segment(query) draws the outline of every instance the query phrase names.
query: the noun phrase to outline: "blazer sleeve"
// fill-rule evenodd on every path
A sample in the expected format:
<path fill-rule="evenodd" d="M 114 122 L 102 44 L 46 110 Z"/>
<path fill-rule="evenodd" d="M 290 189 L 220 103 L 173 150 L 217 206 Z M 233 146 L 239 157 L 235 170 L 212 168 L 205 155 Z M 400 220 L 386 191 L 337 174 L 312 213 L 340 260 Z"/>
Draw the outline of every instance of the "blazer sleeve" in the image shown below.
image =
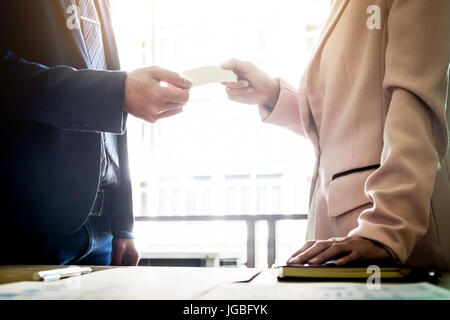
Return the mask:
<path fill-rule="evenodd" d="M 429 1 L 425 0 L 392 0 L 387 23 L 388 41 L 385 54 L 385 74 L 383 82 L 384 94 L 388 97 L 387 114 L 384 127 L 383 138 L 384 145 L 381 157 L 381 166 L 366 180 L 365 193 L 372 200 L 373 206 L 362 212 L 358 220 L 358 226 L 348 234 L 366 238 L 379 242 L 387 248 L 398 262 L 405 263 L 419 239 L 425 234 L 428 228 L 430 203 L 437 171 L 447 151 L 448 135 L 445 111 L 446 107 L 450 53 L 450 1 L 446 0 Z"/>
<path fill-rule="evenodd" d="M 285 80 L 281 79 L 276 79 L 280 85 L 280 91 L 277 103 L 272 110 L 268 106 L 262 105 L 259 106 L 259 112 L 262 120 L 265 122 L 280 126 L 287 128 L 292 131 L 299 133 L 299 129 L 300 117 L 298 107 L 297 95 L 297 91 L 288 84 Z"/>
<path fill-rule="evenodd" d="M 298 92 L 283 79 L 276 79 L 280 84 L 280 91 L 277 103 L 272 110 L 267 106 L 263 105 L 258 106 L 261 119 L 265 122 L 286 128 L 298 134 L 304 134 L 300 124 L 300 119 L 299 106 L 297 98 Z"/>
<path fill-rule="evenodd" d="M 126 73 L 117 71 L 78 70 L 67 66 L 48 67 L 37 63 L 31 62 L 15 56 L 11 51 L 4 48 L 0 52 L 0 85 L 1 99 L 5 102 L 0 110 L 0 116 L 42 123 L 66 130 L 96 132 L 108 132 L 118 134 L 123 134 L 125 129 L 125 114 L 123 110 L 123 102 Z"/>

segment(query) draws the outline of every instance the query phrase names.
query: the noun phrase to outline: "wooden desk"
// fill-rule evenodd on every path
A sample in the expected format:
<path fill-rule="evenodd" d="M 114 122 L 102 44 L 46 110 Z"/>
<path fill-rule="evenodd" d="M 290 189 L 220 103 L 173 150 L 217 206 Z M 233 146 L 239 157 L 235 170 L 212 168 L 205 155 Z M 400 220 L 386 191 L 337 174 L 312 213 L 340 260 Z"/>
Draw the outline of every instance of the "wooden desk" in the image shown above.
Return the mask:
<path fill-rule="evenodd" d="M 72 279 L 65 279 L 48 283 L 36 281 L 30 281 L 35 271 L 56 268 L 60 266 L 0 266 L 0 300 L 5 299 L 63 299 L 76 300 L 80 299 L 95 300 L 99 299 L 118 300 L 269 300 L 337 299 L 450 299 L 450 274 L 445 274 L 441 281 L 436 285 L 426 283 L 390 284 L 381 282 L 381 290 L 370 290 L 364 282 L 279 282 L 273 270 L 263 270 L 240 268 L 191 268 L 169 267 L 93 267 L 93 273 Z"/>

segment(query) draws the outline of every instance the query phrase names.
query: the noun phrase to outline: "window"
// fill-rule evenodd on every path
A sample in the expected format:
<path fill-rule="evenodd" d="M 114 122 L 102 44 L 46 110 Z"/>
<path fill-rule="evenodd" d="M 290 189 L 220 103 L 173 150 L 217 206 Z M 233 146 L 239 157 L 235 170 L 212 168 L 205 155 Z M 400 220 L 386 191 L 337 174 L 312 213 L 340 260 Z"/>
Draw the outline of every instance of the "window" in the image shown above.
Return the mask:
<path fill-rule="evenodd" d="M 136 217 L 249 216 L 281 214 L 294 216 L 308 213 L 309 186 L 314 163 L 313 149 L 308 141 L 284 129 L 262 123 L 256 107 L 238 104 L 228 101 L 223 87 L 219 85 L 192 88 L 189 103 L 182 114 L 150 124 L 129 116 L 128 125 L 130 167 L 132 176 L 134 208 Z M 219 64 L 233 57 L 253 62 L 271 76 L 284 78 L 295 87 L 298 83 L 330 10 L 330 0 L 297 1 L 293 0 L 263 1 L 151 0 L 111 0 L 111 6 L 122 66 L 126 70 L 153 65 L 179 72 L 193 68 Z M 210 251 L 238 255 L 245 261 L 247 246 L 245 221 L 189 221 L 137 221 L 135 232 L 140 251 Z M 304 240 L 306 221 L 277 221 L 277 258 L 282 260 Z M 267 261 L 264 246 L 270 233 L 265 221 L 256 221 L 255 231 L 259 238 L 255 240 L 255 263 L 262 267 Z"/>

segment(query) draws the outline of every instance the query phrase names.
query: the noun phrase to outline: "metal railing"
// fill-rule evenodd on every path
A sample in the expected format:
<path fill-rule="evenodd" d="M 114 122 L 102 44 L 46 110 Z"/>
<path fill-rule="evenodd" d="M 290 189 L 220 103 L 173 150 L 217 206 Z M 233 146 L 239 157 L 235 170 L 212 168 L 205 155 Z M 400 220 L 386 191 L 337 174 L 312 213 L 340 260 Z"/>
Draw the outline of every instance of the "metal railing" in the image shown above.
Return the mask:
<path fill-rule="evenodd" d="M 187 216 L 141 216 L 135 217 L 136 221 L 174 222 L 197 221 L 245 221 L 247 225 L 247 259 L 246 266 L 250 268 L 255 267 L 255 246 L 256 242 L 255 233 L 255 223 L 258 221 L 267 221 L 268 226 L 267 259 L 268 266 L 270 267 L 275 263 L 276 255 L 276 222 L 282 220 L 307 220 L 307 214 L 283 215 L 275 214 L 273 215 L 209 215 Z"/>

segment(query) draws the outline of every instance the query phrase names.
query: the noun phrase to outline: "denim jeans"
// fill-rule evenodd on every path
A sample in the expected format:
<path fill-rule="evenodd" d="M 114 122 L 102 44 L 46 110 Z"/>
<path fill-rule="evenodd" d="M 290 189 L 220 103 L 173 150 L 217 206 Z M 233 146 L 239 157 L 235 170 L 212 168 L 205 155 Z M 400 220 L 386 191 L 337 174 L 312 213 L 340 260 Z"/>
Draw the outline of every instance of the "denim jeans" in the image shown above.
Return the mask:
<path fill-rule="evenodd" d="M 89 237 L 89 244 L 88 248 L 83 256 L 72 264 L 85 265 L 110 265 L 111 261 L 112 243 L 112 236 L 111 231 L 109 225 L 107 221 L 104 217 L 99 217 L 91 216 L 83 227 L 85 228 Z"/>
<path fill-rule="evenodd" d="M 41 236 L 15 233 L 1 238 L 0 248 L 4 251 L 0 253 L 0 264 L 7 264 L 60 265 L 70 264 L 85 265 L 110 265 L 112 245 L 112 236 L 107 218 L 103 216 L 99 217 L 95 216 L 90 216 L 87 221 L 80 229 L 69 235 L 57 236 Z"/>

